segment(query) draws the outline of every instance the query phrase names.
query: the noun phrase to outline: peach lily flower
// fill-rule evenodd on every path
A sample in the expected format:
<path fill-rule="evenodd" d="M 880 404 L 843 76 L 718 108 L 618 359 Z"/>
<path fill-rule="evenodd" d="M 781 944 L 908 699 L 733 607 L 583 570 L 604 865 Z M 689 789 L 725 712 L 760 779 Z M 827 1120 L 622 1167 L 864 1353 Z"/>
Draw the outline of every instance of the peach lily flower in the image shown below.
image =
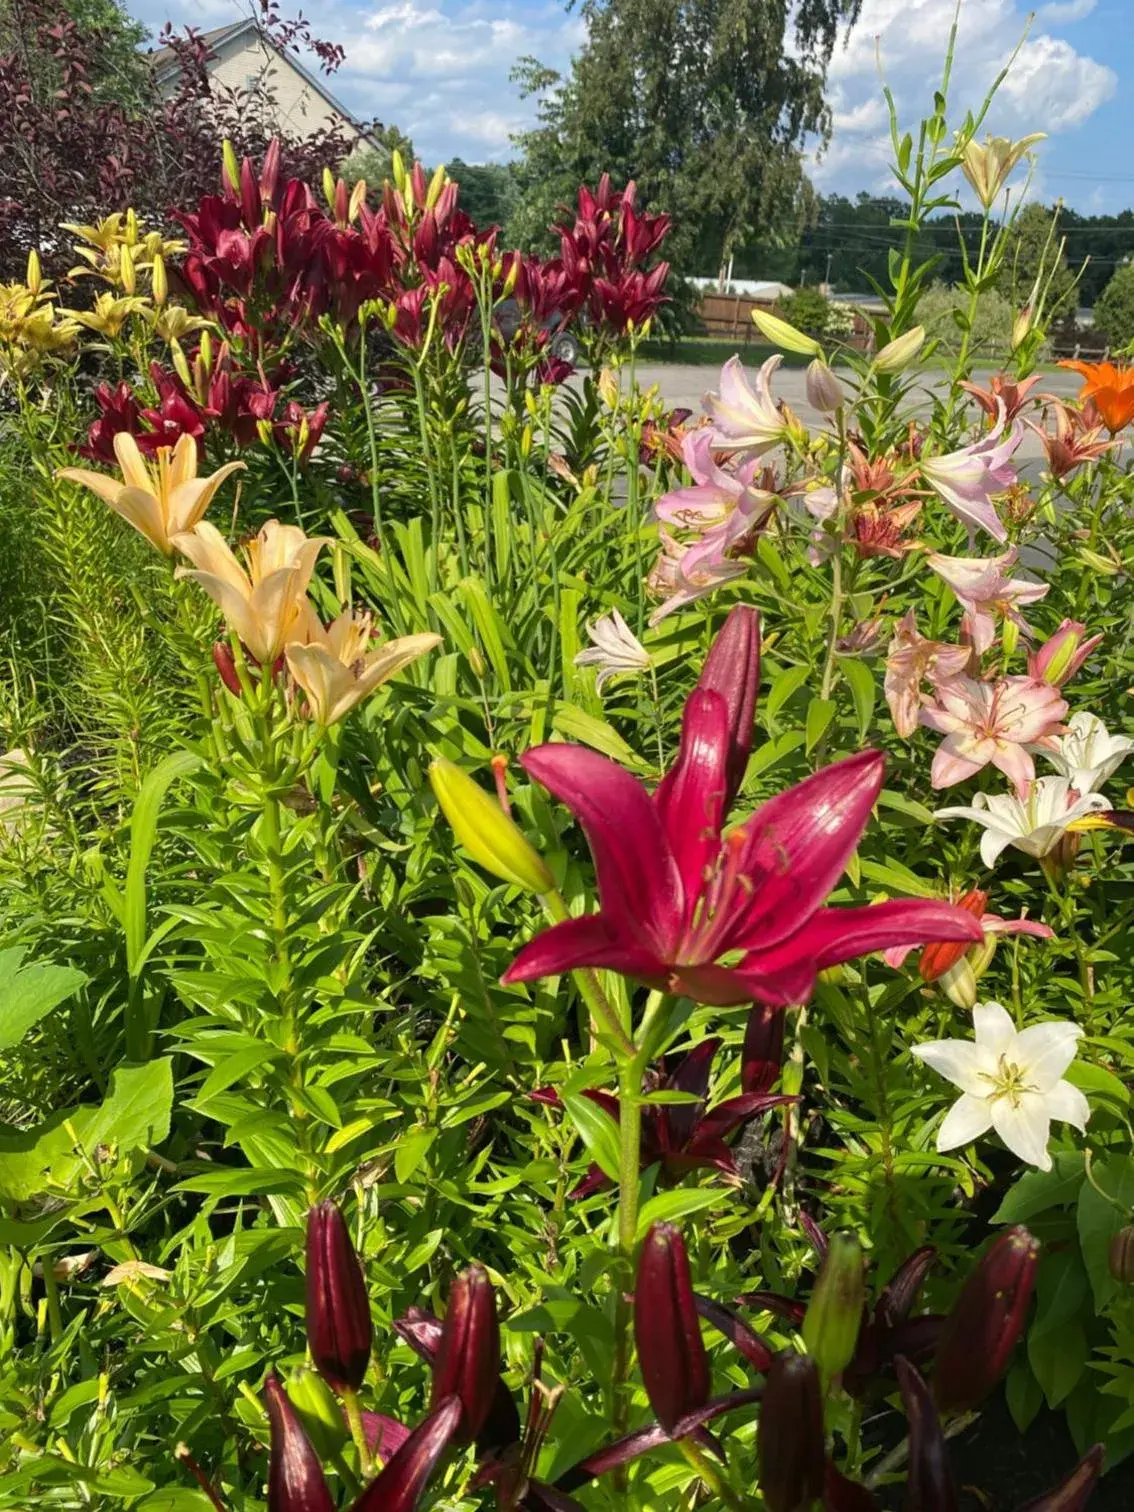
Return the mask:
<path fill-rule="evenodd" d="M 1008 571 L 1018 560 L 1018 550 L 1013 547 L 1000 555 L 987 559 L 952 557 L 933 553 L 926 559 L 930 568 L 949 585 L 965 611 L 964 630 L 970 638 L 977 654 L 983 654 L 994 642 L 996 631 L 995 616 L 999 615 L 1017 626 L 1026 637 L 1032 633 L 1017 607 L 1039 601 L 1049 592 L 1049 585 L 1008 577 Z"/>
<path fill-rule="evenodd" d="M 934 788 L 950 787 L 976 774 L 991 762 L 1014 782 L 1018 796 L 1025 798 L 1035 777 L 1034 761 L 1027 747 L 1050 749 L 1069 707 L 1053 686 L 1017 675 L 987 682 L 961 676 L 938 684 L 935 703 L 921 708 L 920 723 L 947 736 L 935 755 L 931 771 L 931 782 Z"/>
<path fill-rule="evenodd" d="M 174 553 L 173 536 L 192 530 L 203 517 L 221 484 L 232 474 L 244 468 L 244 462 L 230 462 L 208 477 L 197 477 L 198 455 L 196 440 L 189 434 L 182 435 L 174 448 L 158 447 L 153 467 L 146 462 L 133 435 L 121 433 L 114 438 L 114 448 L 123 481 L 86 468 L 61 468 L 55 476 L 75 482 L 93 491 L 167 557 Z"/>
<path fill-rule="evenodd" d="M 373 636 L 371 615 L 346 610 L 328 628 L 310 620 L 304 627 L 305 641 L 286 645 L 285 654 L 291 676 L 306 696 L 310 715 L 323 728 L 336 723 L 372 692 L 413 661 L 441 643 L 440 635 L 429 633 L 413 634 L 371 648 Z"/>
<path fill-rule="evenodd" d="M 218 531 L 204 520 L 192 531 L 175 536 L 172 544 L 193 563 L 193 569 L 178 568 L 176 576 L 194 578 L 219 607 L 229 627 L 259 664 L 272 666 L 288 643 L 308 639 L 317 623 L 306 594 L 318 555 L 330 538 L 308 538 L 300 528 L 269 520 L 243 550 L 247 568 L 242 565 Z"/>
<path fill-rule="evenodd" d="M 907 740 L 918 727 L 922 681 L 927 678 L 933 681 L 950 679 L 964 673 L 970 662 L 972 648 L 936 642 L 922 636 L 918 630 L 914 610 L 910 609 L 895 628 L 886 662 L 884 692 L 898 734 Z"/>

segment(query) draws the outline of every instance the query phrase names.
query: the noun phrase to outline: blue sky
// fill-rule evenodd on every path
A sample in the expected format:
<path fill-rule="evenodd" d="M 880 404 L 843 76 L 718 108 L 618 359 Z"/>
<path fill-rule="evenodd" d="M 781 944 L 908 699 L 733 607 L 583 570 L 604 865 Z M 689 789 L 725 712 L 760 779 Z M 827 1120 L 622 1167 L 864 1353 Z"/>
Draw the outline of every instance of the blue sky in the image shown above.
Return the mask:
<path fill-rule="evenodd" d="M 550 0 L 311 0 L 303 7 L 319 33 L 343 44 L 348 58 L 329 86 L 356 114 L 395 122 L 410 134 L 424 160 L 432 162 L 458 155 L 472 162 L 508 157 L 511 134 L 531 122 L 532 104 L 521 100 L 507 75 L 514 60 L 527 53 L 563 69 L 583 36 L 579 18 Z M 1032 192 L 1086 212 L 1118 210 L 1134 204 L 1134 156 L 1130 152 L 1130 96 L 1134 86 L 1134 0 L 1040 0 L 1031 30 L 989 117 L 989 129 L 1013 136 L 1045 130 Z M 813 179 L 822 191 L 883 191 L 887 186 L 888 132 L 874 56 L 878 37 L 884 70 L 904 117 L 912 126 L 940 76 L 941 56 L 956 0 L 864 0 L 861 21 L 833 58 L 829 82 L 836 127 L 829 151 L 811 165 Z M 1030 6 L 1022 0 L 964 0 L 951 104 L 956 117 L 976 103 L 1021 38 Z M 166 19 L 207 29 L 246 15 L 247 0 L 126 0 L 128 9 L 156 32 Z"/>

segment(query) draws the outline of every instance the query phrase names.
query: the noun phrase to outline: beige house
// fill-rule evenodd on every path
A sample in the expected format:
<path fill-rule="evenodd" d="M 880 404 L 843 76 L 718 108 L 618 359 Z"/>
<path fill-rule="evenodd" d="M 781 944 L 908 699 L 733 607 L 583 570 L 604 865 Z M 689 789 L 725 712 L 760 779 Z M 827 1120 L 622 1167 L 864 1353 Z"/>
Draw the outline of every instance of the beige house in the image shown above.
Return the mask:
<path fill-rule="evenodd" d="M 321 79 L 305 68 L 296 57 L 276 47 L 251 17 L 201 34 L 211 53 L 206 65 L 209 76 L 219 87 L 245 93 L 263 87 L 275 100 L 276 126 L 287 135 L 301 138 L 313 135 L 330 124 L 338 126 L 346 135 L 373 146 L 361 123 L 336 99 Z M 176 54 L 167 46 L 156 50 L 152 56 L 158 87 L 166 98 L 177 90 L 180 69 Z"/>

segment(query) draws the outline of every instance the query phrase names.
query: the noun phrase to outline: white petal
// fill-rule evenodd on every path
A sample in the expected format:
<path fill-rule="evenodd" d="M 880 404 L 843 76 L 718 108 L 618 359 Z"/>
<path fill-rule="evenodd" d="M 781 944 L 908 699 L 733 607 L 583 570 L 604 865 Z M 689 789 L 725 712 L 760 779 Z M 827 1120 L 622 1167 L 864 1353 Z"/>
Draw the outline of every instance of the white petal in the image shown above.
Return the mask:
<path fill-rule="evenodd" d="M 1017 1031 L 1014 1022 L 1003 1006 L 995 1002 L 974 1005 L 973 1011 L 974 1033 L 978 1045 L 990 1053 L 994 1061 L 1012 1048 L 1017 1038 Z"/>
<path fill-rule="evenodd" d="M 1025 1082 L 1042 1093 L 1049 1092 L 1061 1078 L 1075 1056 L 1078 1041 L 1082 1036 L 1082 1030 L 1078 1025 L 1065 1021 L 1046 1021 L 1028 1027 L 1017 1036 L 1012 1052 L 1012 1057 L 1023 1074 Z"/>
<path fill-rule="evenodd" d="M 936 1142 L 938 1151 L 943 1152 L 969 1144 L 986 1132 L 992 1126 L 991 1105 L 987 1099 L 965 1094 L 952 1105 L 939 1128 Z"/>
<path fill-rule="evenodd" d="M 994 828 L 987 828 L 981 839 L 980 846 L 980 852 L 982 861 L 986 867 L 992 869 L 1004 850 L 1012 843 L 1012 835 L 1002 830 Z"/>
<path fill-rule="evenodd" d="M 983 1097 L 990 1089 L 987 1075 L 995 1069 L 995 1058 L 989 1056 L 980 1046 L 965 1041 L 943 1040 L 913 1047 L 911 1053 L 966 1093 Z"/>
<path fill-rule="evenodd" d="M 1082 1091 L 1063 1079 L 1044 1096 L 1049 1118 L 1070 1123 L 1081 1132 L 1085 1132 L 1091 1112 L 1088 1101 Z"/>
<path fill-rule="evenodd" d="M 991 1107 L 993 1126 L 1006 1146 L 1022 1160 L 1042 1170 L 1051 1170 L 1052 1163 L 1047 1148 L 1050 1131 L 1050 1121 L 1045 1098 L 1038 1094 L 1020 1094 L 1016 1104 L 1005 1097 L 996 1098 Z"/>

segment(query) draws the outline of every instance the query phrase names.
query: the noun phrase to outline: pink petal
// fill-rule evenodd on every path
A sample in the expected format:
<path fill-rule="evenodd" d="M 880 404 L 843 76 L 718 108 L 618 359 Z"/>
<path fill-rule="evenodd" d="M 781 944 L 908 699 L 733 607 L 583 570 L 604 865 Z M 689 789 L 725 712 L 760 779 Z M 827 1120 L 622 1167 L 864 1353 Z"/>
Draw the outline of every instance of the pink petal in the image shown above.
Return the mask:
<path fill-rule="evenodd" d="M 720 847 L 720 834 L 728 792 L 727 771 L 731 750 L 730 716 L 724 698 L 718 693 L 696 688 L 686 703 L 679 756 L 654 795 L 654 805 L 681 877 L 687 916 L 691 914 L 703 889 L 706 870 L 715 860 Z"/>
<path fill-rule="evenodd" d="M 1055 938 L 1054 930 L 1042 922 L 1023 918 L 1008 920 L 985 913 L 981 921 L 985 933 L 998 934 L 1024 934 L 1044 938 Z"/>
<path fill-rule="evenodd" d="M 987 765 L 988 757 L 979 760 L 975 754 L 969 754 L 957 748 L 964 738 L 962 734 L 950 734 L 935 753 L 931 769 L 931 785 L 938 789 L 952 786 L 973 776 Z"/>
<path fill-rule="evenodd" d="M 594 860 L 598 889 L 605 917 L 630 941 L 666 956 L 681 927 L 683 906 L 681 877 L 655 807 L 645 788 L 618 765 L 593 751 L 571 744 L 549 744 L 530 750 L 520 759 L 526 771 L 573 811 L 584 830 Z"/>
<path fill-rule="evenodd" d="M 915 946 L 937 941 L 980 941 L 983 936 L 979 921 L 964 909 L 936 900 L 900 899 L 858 907 L 823 909 L 793 936 L 771 950 L 753 952 L 740 964 L 743 973 L 767 976 L 792 967 L 800 959 L 808 961 L 816 972 L 869 953 L 902 945 Z"/>
<path fill-rule="evenodd" d="M 1035 768 L 1033 758 L 1023 746 L 1015 744 L 1007 744 L 1001 746 L 992 757 L 992 764 L 1005 774 L 1014 784 L 1020 798 L 1024 798 L 1035 777 Z"/>
<path fill-rule="evenodd" d="M 564 920 L 538 935 L 521 949 L 501 979 L 506 984 L 531 981 L 585 967 L 610 969 L 655 985 L 664 985 L 668 967 L 635 941 L 621 936 L 603 913 Z"/>
<path fill-rule="evenodd" d="M 748 840 L 739 868 L 752 884 L 752 896 L 742 907 L 728 933 L 729 948 L 764 949 L 791 935 L 819 908 L 839 879 L 864 830 L 884 781 L 884 758 L 880 752 L 866 751 L 823 769 L 765 803 L 745 823 Z"/>
<path fill-rule="evenodd" d="M 730 751 L 727 769 L 729 796 L 725 806 L 726 813 L 743 779 L 753 742 L 756 703 L 760 676 L 760 624 L 758 610 L 747 605 L 737 605 L 731 610 L 708 653 L 698 684 L 698 688 L 718 693 L 724 698 L 728 712 L 730 736 Z"/>

